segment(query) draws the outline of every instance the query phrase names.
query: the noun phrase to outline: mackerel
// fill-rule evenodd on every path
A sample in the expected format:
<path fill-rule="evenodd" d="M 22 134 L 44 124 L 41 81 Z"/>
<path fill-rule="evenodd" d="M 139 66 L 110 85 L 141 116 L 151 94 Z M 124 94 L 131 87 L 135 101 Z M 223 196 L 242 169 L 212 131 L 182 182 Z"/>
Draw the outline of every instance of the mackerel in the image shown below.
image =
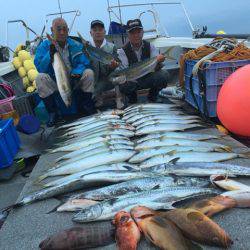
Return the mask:
<path fill-rule="evenodd" d="M 179 162 L 217 162 L 224 161 L 240 157 L 240 155 L 235 153 L 227 153 L 207 152 L 178 152 L 176 153 L 170 152 L 163 155 L 158 155 L 146 160 L 140 164 L 141 169 L 142 168 L 147 168 L 161 164 L 168 163 L 175 159 Z"/>
<path fill-rule="evenodd" d="M 43 175 L 39 178 L 41 180 L 46 178 L 50 176 L 67 175 L 76 173 L 92 167 L 121 162 L 128 160 L 130 158 L 134 155 L 135 151 L 131 150 L 127 150 L 123 149 L 125 150 L 112 150 L 91 156 L 85 158 L 76 162 L 70 163 L 61 167 L 60 168 L 49 171 Z"/>
<path fill-rule="evenodd" d="M 175 188 L 167 187 L 167 188 L 145 191 L 131 195 L 126 195 L 98 203 L 95 205 L 90 206 L 84 209 L 78 213 L 73 217 L 73 221 L 81 223 L 93 221 L 108 220 L 113 218 L 113 217 L 118 211 L 123 210 L 127 211 L 134 206 L 149 204 L 152 204 L 148 206 L 153 209 L 168 208 L 173 208 L 172 205 L 177 201 L 193 197 L 200 195 L 211 194 L 215 193 L 215 191 L 211 189 L 203 188 L 194 188 L 190 187 L 186 188 L 182 187 Z M 156 206 L 158 201 L 162 203 Z"/>
<path fill-rule="evenodd" d="M 115 184 L 108 186 L 89 191 L 73 196 L 69 199 L 88 199 L 100 201 L 113 198 L 119 196 L 126 194 L 140 192 L 148 190 L 166 188 L 164 187 L 185 186 L 196 186 L 205 187 L 209 185 L 209 180 L 202 178 L 178 178 L 167 176 L 162 177 L 158 176 L 159 177 L 148 177 L 132 180 L 127 181 L 122 183 Z"/>
<path fill-rule="evenodd" d="M 176 146 L 176 145 L 180 146 L 199 147 L 206 147 L 212 149 L 221 149 L 229 151 L 231 151 L 231 148 L 228 146 L 221 144 L 209 142 L 199 141 L 192 140 L 179 138 L 162 138 L 164 139 L 159 138 L 157 139 L 148 140 L 138 144 L 137 145 L 135 148 L 137 150 L 159 147 L 164 146 Z"/>
<path fill-rule="evenodd" d="M 124 109 L 125 113 L 129 111 L 134 109 L 147 108 L 164 108 L 175 107 L 179 107 L 175 104 L 171 104 L 157 103 L 149 103 L 145 104 L 138 104 L 132 105 Z"/>

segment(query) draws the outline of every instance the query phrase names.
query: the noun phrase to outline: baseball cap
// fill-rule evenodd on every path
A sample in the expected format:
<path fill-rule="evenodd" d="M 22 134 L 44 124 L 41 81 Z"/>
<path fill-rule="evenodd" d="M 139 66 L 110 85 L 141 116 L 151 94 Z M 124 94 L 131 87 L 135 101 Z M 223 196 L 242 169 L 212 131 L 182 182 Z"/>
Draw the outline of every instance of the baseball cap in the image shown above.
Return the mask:
<path fill-rule="evenodd" d="M 105 27 L 103 22 L 99 20 L 93 20 L 91 23 L 91 28 L 92 28 L 97 25 L 98 25 L 104 28 Z"/>
<path fill-rule="evenodd" d="M 140 19 L 133 19 L 135 20 L 130 20 L 127 22 L 127 26 L 126 28 L 128 32 L 136 28 L 143 29 L 142 23 L 141 23 Z"/>

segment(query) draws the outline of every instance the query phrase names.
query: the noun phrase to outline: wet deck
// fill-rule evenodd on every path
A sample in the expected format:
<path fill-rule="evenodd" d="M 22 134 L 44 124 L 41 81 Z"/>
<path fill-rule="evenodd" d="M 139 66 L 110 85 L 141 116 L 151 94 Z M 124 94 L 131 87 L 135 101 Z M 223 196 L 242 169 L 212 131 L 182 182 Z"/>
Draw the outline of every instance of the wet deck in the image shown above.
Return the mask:
<path fill-rule="evenodd" d="M 52 198 L 47 200 L 42 201 L 11 211 L 0 232 L 0 250 L 13 250 L 38 249 L 39 243 L 50 235 L 73 226 L 79 225 L 80 224 L 75 224 L 71 221 L 72 215 L 71 213 L 58 213 L 56 212 L 48 214 L 46 213 L 51 210 L 60 203 L 57 199 Z M 250 209 L 231 209 L 231 210 L 221 213 L 214 217 L 214 220 L 229 233 L 234 243 L 231 249 L 238 250 L 243 250 L 250 249 Z M 28 194 L 39 189 L 41 187 L 33 186 L 33 181 L 47 169 L 53 165 L 53 160 L 61 154 L 53 154 L 51 155 L 42 155 L 26 183 L 19 197 L 19 199 Z M 219 140 L 214 140 L 214 142 L 219 142 L 231 146 L 236 152 L 241 153 L 246 151 L 249 149 L 242 144 L 228 136 L 227 136 Z M 234 163 L 250 167 L 250 160 L 246 159 L 237 159 L 228 161 L 228 163 Z M 219 131 L 213 128 L 197 130 L 198 133 L 206 133 L 217 134 Z M 156 249 L 144 240 L 140 244 L 139 249 Z M 249 185 L 250 185 L 250 179 L 244 179 L 237 179 Z M 115 244 L 101 248 L 104 249 L 115 249 Z M 202 249 L 217 249 L 219 248 L 205 247 Z M 109 222 L 100 222 L 103 223 L 111 223 Z"/>

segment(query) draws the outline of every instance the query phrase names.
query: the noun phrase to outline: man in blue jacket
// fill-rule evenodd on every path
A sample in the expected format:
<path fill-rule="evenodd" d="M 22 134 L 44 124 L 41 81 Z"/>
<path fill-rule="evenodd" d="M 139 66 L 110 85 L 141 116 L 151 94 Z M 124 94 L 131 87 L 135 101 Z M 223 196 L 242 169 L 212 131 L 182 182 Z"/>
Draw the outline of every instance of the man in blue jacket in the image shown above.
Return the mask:
<path fill-rule="evenodd" d="M 83 45 L 76 41 L 68 37 L 68 27 L 66 21 L 60 17 L 53 20 L 51 29 L 53 37 L 59 45 L 60 51 L 69 74 L 73 84 L 72 89 L 76 86 L 79 88 L 74 91 L 76 92 L 75 96 L 79 111 L 83 112 L 87 115 L 95 113 L 95 106 L 92 97 L 94 90 L 94 74 L 90 68 L 90 63 L 87 57 L 82 53 Z M 57 110 L 55 100 L 55 96 L 58 95 L 58 90 L 55 78 L 55 74 L 52 66 L 53 58 L 57 48 L 48 40 L 45 40 L 37 49 L 34 62 L 39 74 L 36 79 L 37 88 L 39 96 L 43 99 L 46 108 L 49 114 L 49 120 L 47 124 L 49 126 L 54 126 L 57 118 Z"/>

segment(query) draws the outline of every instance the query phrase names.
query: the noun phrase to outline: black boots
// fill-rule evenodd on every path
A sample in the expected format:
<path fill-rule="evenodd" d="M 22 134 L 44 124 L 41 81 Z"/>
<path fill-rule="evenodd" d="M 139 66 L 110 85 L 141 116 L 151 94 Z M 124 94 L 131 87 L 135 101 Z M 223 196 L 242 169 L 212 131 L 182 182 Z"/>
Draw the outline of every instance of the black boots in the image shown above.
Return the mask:
<path fill-rule="evenodd" d="M 50 127 L 54 126 L 56 122 L 56 105 L 54 97 L 54 94 L 51 95 L 45 98 L 42 98 L 43 101 L 47 111 L 49 115 L 49 118 L 47 122 L 47 126 Z"/>
<path fill-rule="evenodd" d="M 77 90 L 76 94 L 75 92 L 76 101 L 79 112 L 87 116 L 91 115 L 97 112 L 96 111 L 94 100 L 92 98 L 92 93 L 86 92 L 80 91 L 82 90 Z"/>

